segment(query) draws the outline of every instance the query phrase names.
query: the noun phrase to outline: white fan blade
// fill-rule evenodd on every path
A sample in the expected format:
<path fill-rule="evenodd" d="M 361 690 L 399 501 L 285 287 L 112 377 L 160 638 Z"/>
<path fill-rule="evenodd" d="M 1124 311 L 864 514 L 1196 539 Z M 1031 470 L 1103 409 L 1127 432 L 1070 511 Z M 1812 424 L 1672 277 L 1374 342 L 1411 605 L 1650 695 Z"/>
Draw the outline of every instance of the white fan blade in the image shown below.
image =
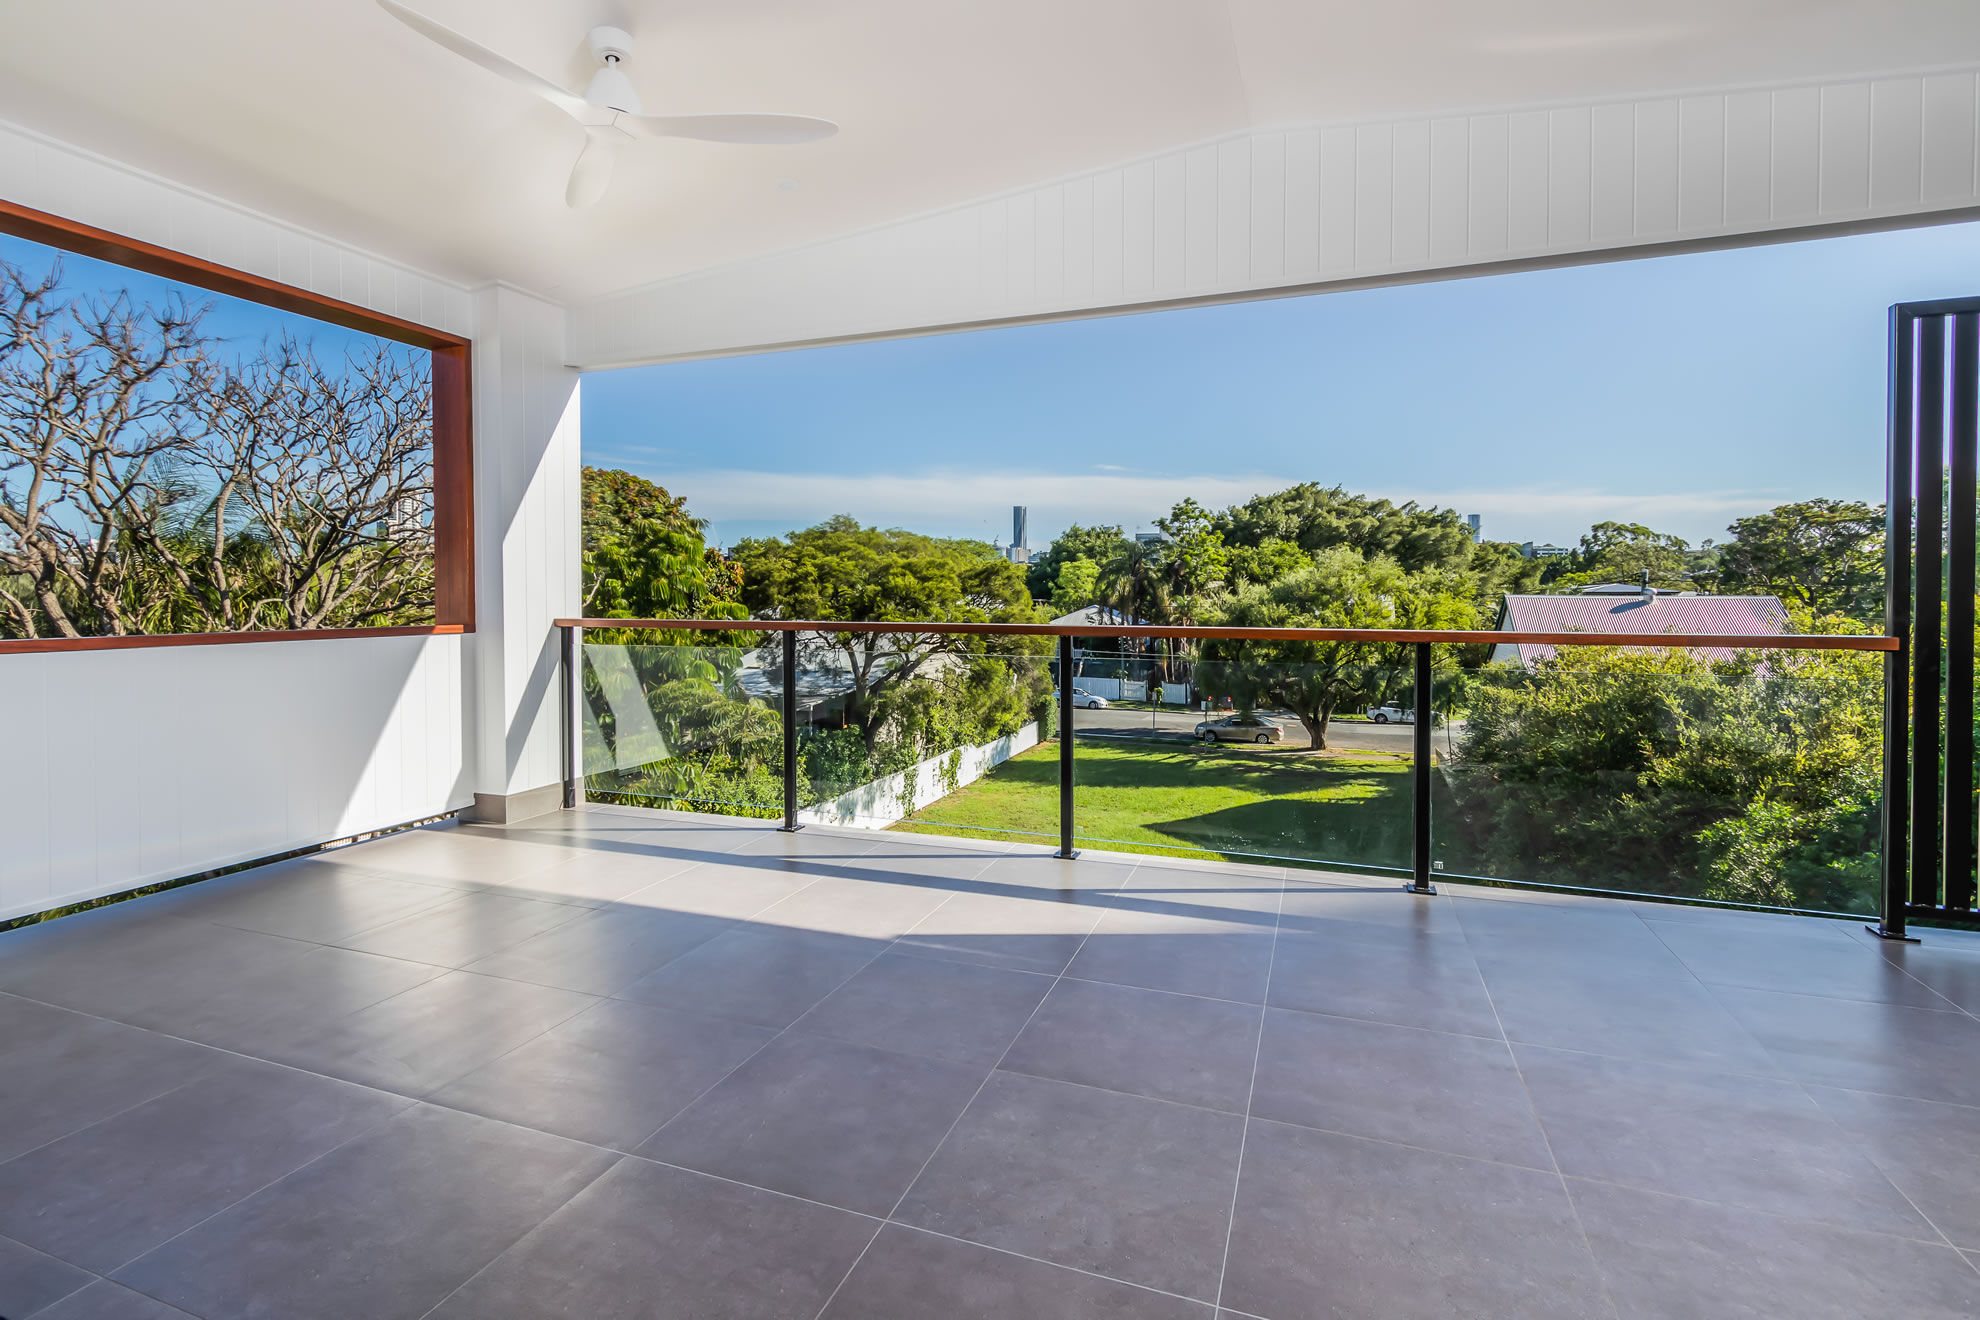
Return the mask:
<path fill-rule="evenodd" d="M 573 168 L 567 187 L 566 198 L 567 206 L 576 209 L 590 206 L 602 198 L 608 187 L 619 151 L 629 139 L 623 132 L 609 127 L 592 126 L 586 128 L 586 142 Z"/>
<path fill-rule="evenodd" d="M 598 118 L 597 112 L 582 99 L 553 82 L 393 0 L 377 0 L 380 7 L 404 24 L 439 45 L 522 88 L 530 91 L 582 121 Z"/>
<path fill-rule="evenodd" d="M 838 131 L 838 126 L 831 121 L 809 116 L 743 113 L 663 116 L 620 116 L 618 124 L 653 135 L 742 144 L 802 144 L 829 138 Z"/>

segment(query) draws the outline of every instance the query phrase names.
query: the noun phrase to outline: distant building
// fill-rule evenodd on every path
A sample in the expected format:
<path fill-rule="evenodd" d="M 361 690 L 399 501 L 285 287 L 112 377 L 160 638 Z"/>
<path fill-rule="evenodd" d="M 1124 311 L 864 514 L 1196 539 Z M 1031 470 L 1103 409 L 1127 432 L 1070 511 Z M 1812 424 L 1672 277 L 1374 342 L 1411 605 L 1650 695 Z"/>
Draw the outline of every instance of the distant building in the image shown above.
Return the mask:
<path fill-rule="evenodd" d="M 1475 544 L 1480 541 L 1482 533 L 1482 520 L 1480 514 L 1472 513 L 1463 516 L 1463 523 L 1468 529 L 1472 540 Z"/>
<path fill-rule="evenodd" d="M 1558 633 L 1655 633 L 1753 636 L 1755 648 L 1766 646 L 1765 638 L 1787 634 L 1789 618 L 1779 598 L 1772 596 L 1728 596 L 1673 592 L 1639 585 L 1620 591 L 1602 589 L 1571 595 L 1510 595 L 1505 598 L 1497 625 L 1499 631 Z M 1553 645 L 1525 643 L 1495 645 L 1491 661 L 1530 666 L 1555 654 Z M 1703 660 L 1715 661 L 1733 658 L 1738 648 L 1692 648 Z"/>
<path fill-rule="evenodd" d="M 1160 532 L 1149 532 L 1137 531 L 1132 538 L 1139 544 L 1146 545 L 1159 545 L 1166 542 L 1167 537 Z"/>
<path fill-rule="evenodd" d="M 1029 563 L 1030 551 L 1028 544 L 1028 506 L 1013 506 L 1013 542 L 1003 553 L 1011 562 L 1022 565 Z"/>
<path fill-rule="evenodd" d="M 1564 557 L 1571 553 L 1570 549 L 1545 543 L 1537 543 L 1529 541 L 1522 544 L 1520 550 L 1522 557 L 1528 559 L 1542 559 Z"/>

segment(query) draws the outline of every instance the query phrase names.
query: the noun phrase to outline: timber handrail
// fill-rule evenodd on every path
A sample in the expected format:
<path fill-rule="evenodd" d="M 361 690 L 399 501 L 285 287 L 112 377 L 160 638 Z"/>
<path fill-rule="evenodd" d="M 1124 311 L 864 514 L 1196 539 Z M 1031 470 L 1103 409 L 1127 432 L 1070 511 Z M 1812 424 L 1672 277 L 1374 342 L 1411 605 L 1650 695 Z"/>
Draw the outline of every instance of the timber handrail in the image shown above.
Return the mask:
<path fill-rule="evenodd" d="M 1557 632 L 1470 630 L 1245 628 L 1197 626 L 1086 625 L 904 621 L 871 621 L 560 618 L 553 622 L 558 628 L 773 632 L 885 633 L 926 633 L 964 635 L 1082 637 L 1148 637 L 1168 639 L 1463 644 L 1509 644 L 1598 647 L 1719 648 L 1737 650 L 1783 650 L 1893 652 L 1903 649 L 1899 638 L 1879 635 L 1791 635 Z"/>

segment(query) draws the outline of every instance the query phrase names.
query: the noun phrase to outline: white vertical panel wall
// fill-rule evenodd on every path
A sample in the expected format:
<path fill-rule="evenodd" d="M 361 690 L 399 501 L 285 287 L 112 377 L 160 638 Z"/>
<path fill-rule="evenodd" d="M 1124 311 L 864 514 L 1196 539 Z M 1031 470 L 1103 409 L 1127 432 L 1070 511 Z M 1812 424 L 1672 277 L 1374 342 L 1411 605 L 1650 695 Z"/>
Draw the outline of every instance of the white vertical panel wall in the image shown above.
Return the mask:
<path fill-rule="evenodd" d="M 478 637 L 339 639 L 0 656 L 0 920 L 456 809 L 472 799 L 470 655 Z M 454 333 L 475 333 L 470 294 L 459 287 L 26 132 L 0 124 L 0 197 Z"/>
<path fill-rule="evenodd" d="M 573 308 L 571 360 L 592 367 L 1355 280 L 1378 280 L 1421 272 L 1976 207 L 1977 71 L 1965 70 L 1812 85 L 1708 91 L 1630 101 L 1373 123 L 1322 125 L 1240 135 L 783 253 L 673 279 Z"/>

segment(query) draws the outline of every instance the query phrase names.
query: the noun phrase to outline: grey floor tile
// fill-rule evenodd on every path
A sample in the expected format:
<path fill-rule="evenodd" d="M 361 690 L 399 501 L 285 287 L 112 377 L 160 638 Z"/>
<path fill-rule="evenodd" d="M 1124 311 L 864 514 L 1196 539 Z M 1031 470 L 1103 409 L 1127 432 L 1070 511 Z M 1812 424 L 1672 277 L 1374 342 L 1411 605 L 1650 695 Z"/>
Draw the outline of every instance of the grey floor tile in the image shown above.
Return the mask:
<path fill-rule="evenodd" d="M 1792 1317 L 1796 1320 L 1857 1320 L 1872 1316 L 1904 1316 L 1908 1320 L 1953 1320 L 1980 1314 L 1980 1276 L 1950 1248 L 1674 1197 L 1573 1180 L 1569 1184 L 1584 1227 L 1623 1320 L 1693 1320 L 1698 1317 Z"/>
<path fill-rule="evenodd" d="M 1109 899 L 1122 909 L 1187 919 L 1274 926 L 1284 891 L 1283 867 L 1220 863 L 1213 866 L 1181 859 L 1151 859 L 1138 865 L 1125 883 Z"/>
<path fill-rule="evenodd" d="M 1066 971 L 1076 978 L 1252 1003 L 1262 1002 L 1272 959 L 1274 937 L 1269 919 L 1262 925 L 1247 916 L 1229 922 L 1134 909 L 1114 909 L 1103 916 Z"/>
<path fill-rule="evenodd" d="M 210 1320 L 243 1318 L 411 1320 L 424 1314 L 610 1166 L 615 1156 L 576 1143 L 432 1106 L 418 1106 L 274 1184 L 119 1271 L 118 1281 Z"/>
<path fill-rule="evenodd" d="M 1502 1041 L 1270 1008 L 1266 1014 L 1251 1112 L 1258 1117 L 1552 1171 L 1553 1162 L 1510 1050 Z"/>
<path fill-rule="evenodd" d="M 629 1151 L 774 1037 L 773 1030 L 729 1020 L 614 999 L 600 1003 L 445 1086 L 430 1096 L 432 1102 L 611 1148 Z"/>
<path fill-rule="evenodd" d="M 455 889 L 376 873 L 350 863 L 310 857 L 187 886 L 162 896 L 174 916 L 322 943 L 332 943 L 369 928 L 448 901 L 458 895 Z"/>
<path fill-rule="evenodd" d="M 1110 984 L 1066 979 L 1057 983 L 1003 1060 L 1003 1069 L 1166 1100 L 1243 1113 L 1256 1052 L 1260 1011 L 1256 1006 Z"/>
<path fill-rule="evenodd" d="M 505 892 L 552 901 L 589 904 L 602 907 L 618 903 L 631 894 L 682 873 L 700 863 L 697 856 L 641 850 L 588 849 L 569 860 L 529 874 L 524 882 L 507 887 Z"/>
<path fill-rule="evenodd" d="M 1717 988 L 1714 994 L 1763 1045 L 1784 1070 L 1805 1081 L 1835 1087 L 1980 1106 L 1980 1069 L 1972 1062 L 1980 1056 L 1980 1021 L 1959 1011 L 1940 1011 L 1796 994 Z"/>
<path fill-rule="evenodd" d="M 1632 964 L 1614 964 L 1600 956 L 1546 961 L 1519 954 L 1480 954 L 1478 964 L 1507 1037 L 1525 1043 L 1739 1072 L 1776 1073 L 1780 1068 L 1761 1045 L 1688 970 L 1674 963 L 1670 972 L 1652 972 Z"/>
<path fill-rule="evenodd" d="M 446 967 L 459 968 L 588 915 L 587 908 L 506 894 L 476 892 L 456 895 L 451 902 L 391 921 L 337 941 L 342 947 Z"/>
<path fill-rule="evenodd" d="M 1693 922 L 1648 922 L 1648 926 L 1703 981 L 1707 984 L 1944 1009 L 1954 1005 L 1873 949 L 1838 932 L 1815 927 L 1807 933 L 1760 933 L 1754 929 Z"/>
<path fill-rule="evenodd" d="M 407 1107 L 402 1098 L 272 1065 L 232 1057 L 200 1079 L 0 1165 L 0 1232 L 103 1275 Z"/>
<path fill-rule="evenodd" d="M 1562 1173 L 1877 1231 L 1928 1237 L 1930 1228 L 1853 1141 L 1791 1080 L 1707 1072 L 1649 1063 L 1515 1046 L 1521 1068 Z"/>
<path fill-rule="evenodd" d="M 854 1214 L 636 1159 L 626 1159 L 601 1177 L 490 1265 L 435 1312 L 435 1320 L 539 1320 L 543 1317 L 720 1317 L 736 1320 L 812 1320 L 873 1236 L 876 1222 Z"/>
<path fill-rule="evenodd" d="M 12 1158 L 193 1080 L 222 1062 L 225 1056 L 213 1050 L 105 1020 L 64 1012 L 59 1019 L 40 1018 L 35 1036 L 0 1054 L 0 1137 L 0 1160 Z M 29 1015 L 16 1011 L 9 1016 L 17 1024 Z"/>
<path fill-rule="evenodd" d="M 45 1310 L 34 1313 L 33 1320 L 196 1320 L 186 1312 L 107 1280 L 98 1280 Z"/>
<path fill-rule="evenodd" d="M 1406 932 L 1387 940 L 1351 941 L 1291 931 L 1280 936 L 1273 956 L 1269 1002 L 1271 1006 L 1494 1038 L 1500 1035 L 1498 1020 L 1472 954 L 1461 940 Z"/>
<path fill-rule="evenodd" d="M 155 914 L 142 898 L 105 910 L 112 918 L 90 913 L 0 934 L 0 989 L 57 1005 L 122 1020 L 226 995 L 240 981 L 286 968 L 314 946 L 277 936 Z"/>
<path fill-rule="evenodd" d="M 1932 929 L 1923 931 L 1921 943 L 1916 945 L 1880 941 L 1872 947 L 1895 966 L 1969 1013 L 1980 1014 L 1980 940 L 1971 939 L 1973 933 Z M 1875 938 L 1865 933 L 1865 941 Z"/>
<path fill-rule="evenodd" d="M 1221 1301 L 1229 1309 L 1279 1320 L 1430 1320 L 1517 1317 L 1521 1320 L 1586 1320 L 1609 1313 L 1595 1263 L 1581 1239 L 1569 1201 L 1556 1175 L 1256 1120 L 1248 1132 Z"/>
<path fill-rule="evenodd" d="M 1684 965 L 1626 903 L 1589 899 L 1574 903 L 1560 903 L 1455 897 L 1451 901 L 1468 940 L 1480 955 L 1555 959 L 1571 958 L 1651 972 L 1679 973 Z"/>
<path fill-rule="evenodd" d="M 868 1214 L 886 1216 L 969 1101 L 988 1069 L 793 1033 L 768 1046 L 662 1128 L 636 1152 L 655 1159 Z"/>
<path fill-rule="evenodd" d="M 981 892 L 1007 894 L 1017 890 L 1073 895 L 1103 893 L 1117 890 L 1127 882 L 1133 871 L 1133 862 L 1116 862 L 1094 857 L 1062 859 L 1039 843 L 1019 844 L 1016 851 L 999 857 L 972 879 Z"/>
<path fill-rule="evenodd" d="M 1244 1122 L 1234 1115 L 1000 1071 L 992 1077 L 922 1174 L 894 1218 L 935 1231 L 1193 1298 L 1210 1300 L 1215 1293 Z"/>
<path fill-rule="evenodd" d="M 95 1282 L 94 1274 L 8 1238 L 0 1237 L 0 1316 L 12 1320 L 45 1313 L 43 1309 Z"/>
<path fill-rule="evenodd" d="M 337 850 L 333 857 L 383 873 L 445 883 L 466 889 L 498 889 L 577 857 L 581 850 L 568 841 L 530 831 L 500 832 L 459 825 L 441 825 L 405 831 Z"/>
<path fill-rule="evenodd" d="M 963 1320 L 1210 1320 L 1209 1306 L 1019 1256 L 891 1224 L 884 1229 L 845 1282 L 821 1320 L 923 1320 L 931 1315 Z"/>
<path fill-rule="evenodd" d="M 1049 976 L 890 953 L 873 961 L 796 1022 L 794 1029 L 901 1052 L 988 1066 L 995 1065 L 1054 983 Z"/>
<path fill-rule="evenodd" d="M 830 875 L 755 915 L 754 923 L 790 930 L 871 939 L 893 939 L 913 929 L 951 897 L 951 890 L 931 887 L 905 878 L 899 881 L 855 879 L 839 875 Z"/>
<path fill-rule="evenodd" d="M 584 915 L 469 964 L 466 970 L 599 995 L 611 995 L 657 968 L 731 928 L 733 922 L 721 917 L 614 906 Z"/>
<path fill-rule="evenodd" d="M 719 1015 L 781 1029 L 803 1015 L 887 948 L 884 942 L 763 928 L 752 924 L 721 934 L 619 991 L 620 997 Z"/>
<path fill-rule="evenodd" d="M 1357 938 L 1359 926 L 1370 925 L 1422 935 L 1450 935 L 1462 937 L 1463 930 L 1451 901 L 1442 897 L 1409 894 L 1400 881 L 1359 880 L 1353 883 L 1316 883 L 1287 879 L 1279 913 L 1279 929 L 1289 932 L 1331 933 L 1341 938 Z"/>
<path fill-rule="evenodd" d="M 149 1003 L 133 1006 L 123 1016 L 136 1024 L 224 1049 L 265 1057 L 348 1016 L 444 974 L 444 968 L 329 946 L 299 945 L 293 960 L 254 969 L 221 983 L 188 983 L 181 993 L 163 993 Z"/>
<path fill-rule="evenodd" d="M 575 992 L 457 971 L 449 972 L 340 1020 L 316 1033 L 265 1049 L 264 1057 L 320 1073 L 412 1096 L 421 1096 L 511 1050 L 583 1010 L 598 1000 Z"/>
<path fill-rule="evenodd" d="M 1094 896 L 1083 890 L 1040 889 L 1030 894 L 959 892 L 903 936 L 898 948 L 917 955 L 1016 970 L 1056 974 L 1064 970 L 1106 910 L 1089 900 Z"/>
<path fill-rule="evenodd" d="M 747 918 L 791 896 L 813 882 L 818 877 L 798 870 L 782 870 L 712 861 L 703 863 L 677 875 L 636 890 L 619 900 L 620 907 L 639 907 L 736 919 Z"/>
<path fill-rule="evenodd" d="M 1953 1244 L 1980 1251 L 1980 1108 L 1809 1086 L 1809 1094 L 1852 1140 Z"/>

